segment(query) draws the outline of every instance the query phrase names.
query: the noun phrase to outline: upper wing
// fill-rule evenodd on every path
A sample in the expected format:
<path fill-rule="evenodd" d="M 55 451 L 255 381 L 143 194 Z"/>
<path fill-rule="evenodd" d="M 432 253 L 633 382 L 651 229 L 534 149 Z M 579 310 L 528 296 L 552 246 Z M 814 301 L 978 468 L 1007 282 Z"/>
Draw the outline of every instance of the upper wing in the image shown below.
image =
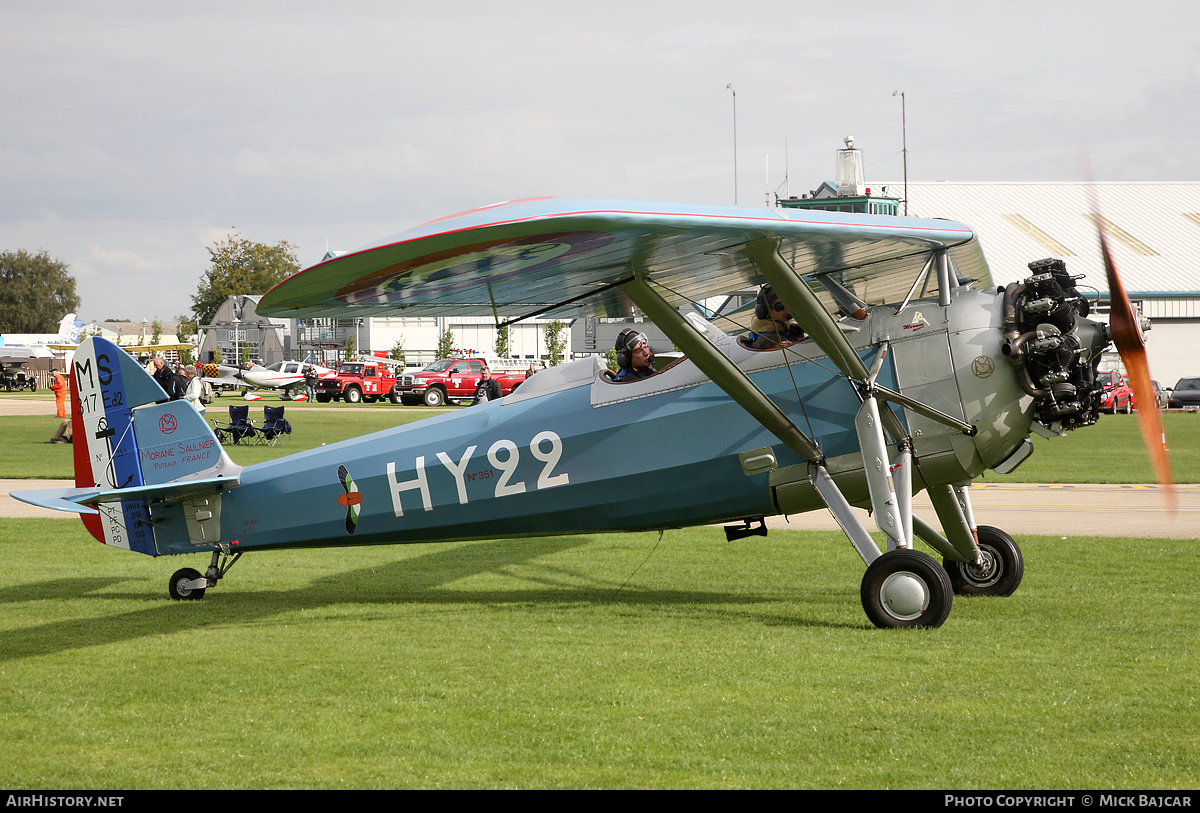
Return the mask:
<path fill-rule="evenodd" d="M 191 343 L 176 343 L 174 344 L 152 344 L 130 345 L 121 345 L 121 348 L 131 353 L 163 353 L 171 351 L 195 350 L 196 345 Z"/>
<path fill-rule="evenodd" d="M 934 249 L 948 248 L 959 276 L 983 287 L 992 283 L 986 263 L 970 228 L 951 221 L 860 215 L 804 210 L 760 209 L 588 199 L 544 198 L 500 204 L 437 220 L 355 252 L 344 254 L 298 273 L 268 292 L 258 304 L 258 313 L 273 316 L 315 316 L 366 315 L 433 316 L 468 312 L 495 313 L 508 318 L 536 315 L 617 317 L 631 314 L 632 304 L 618 287 L 636 273 L 653 279 L 667 300 L 678 307 L 765 281 L 741 249 L 764 238 L 778 240 L 780 255 L 820 293 L 821 275 L 831 275 L 869 304 L 901 301 Z M 936 274 L 931 275 L 921 296 L 936 292 Z"/>

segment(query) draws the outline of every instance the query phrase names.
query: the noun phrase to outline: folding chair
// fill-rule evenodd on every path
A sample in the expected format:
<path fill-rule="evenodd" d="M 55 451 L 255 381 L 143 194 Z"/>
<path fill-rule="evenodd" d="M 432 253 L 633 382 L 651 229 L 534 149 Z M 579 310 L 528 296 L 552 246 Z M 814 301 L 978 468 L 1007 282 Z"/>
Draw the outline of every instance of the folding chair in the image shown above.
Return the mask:
<path fill-rule="evenodd" d="M 285 406 L 264 406 L 264 421 L 261 427 L 257 427 L 258 441 L 274 447 L 278 442 L 286 441 L 286 435 L 291 433 L 290 423 L 284 418 Z"/>
<path fill-rule="evenodd" d="M 234 445 L 239 445 L 242 440 L 254 439 L 258 430 L 248 418 L 249 405 L 232 405 L 228 407 L 229 423 L 224 423 L 214 419 L 213 423 L 214 429 L 219 441 L 224 444 L 228 439 L 232 439 Z"/>

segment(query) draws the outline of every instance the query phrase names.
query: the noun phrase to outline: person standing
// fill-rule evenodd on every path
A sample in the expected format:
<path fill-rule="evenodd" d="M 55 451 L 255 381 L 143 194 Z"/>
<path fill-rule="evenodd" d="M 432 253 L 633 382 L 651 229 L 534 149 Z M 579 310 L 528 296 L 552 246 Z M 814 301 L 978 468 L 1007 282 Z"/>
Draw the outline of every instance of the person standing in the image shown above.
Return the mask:
<path fill-rule="evenodd" d="M 55 394 L 56 404 L 56 415 L 61 419 L 60 424 L 55 434 L 48 443 L 56 444 L 72 442 L 72 426 L 71 419 L 66 406 L 66 401 L 69 387 L 62 373 L 55 369 L 50 387 Z"/>
<path fill-rule="evenodd" d="M 482 367 L 480 380 L 476 388 L 473 401 L 472 406 L 484 402 L 494 400 L 499 400 L 502 396 L 501 384 L 491 377 L 489 368 L 486 365 Z"/>
<path fill-rule="evenodd" d="M 201 416 L 205 415 L 206 408 L 202 399 L 204 384 L 203 380 L 199 377 L 195 375 L 195 370 L 192 366 L 183 367 L 183 375 L 187 382 L 185 389 L 184 399 L 188 401 L 197 411 Z"/>

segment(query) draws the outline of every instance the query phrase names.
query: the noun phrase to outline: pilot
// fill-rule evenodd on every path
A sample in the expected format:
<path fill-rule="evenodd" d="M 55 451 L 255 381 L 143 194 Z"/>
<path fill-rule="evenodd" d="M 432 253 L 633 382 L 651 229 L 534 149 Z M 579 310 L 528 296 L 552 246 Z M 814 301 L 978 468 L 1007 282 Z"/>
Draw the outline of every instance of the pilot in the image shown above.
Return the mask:
<path fill-rule="evenodd" d="M 759 290 L 755 307 L 755 317 L 751 322 L 747 340 L 749 348 L 757 350 L 773 349 L 802 340 L 807 335 L 792 317 L 786 306 L 780 299 L 770 284 L 764 284 Z"/>
<path fill-rule="evenodd" d="M 619 334 L 615 343 L 615 352 L 619 370 L 615 377 L 617 382 L 626 382 L 649 377 L 657 373 L 653 366 L 654 353 L 645 334 L 631 329 L 626 329 Z"/>

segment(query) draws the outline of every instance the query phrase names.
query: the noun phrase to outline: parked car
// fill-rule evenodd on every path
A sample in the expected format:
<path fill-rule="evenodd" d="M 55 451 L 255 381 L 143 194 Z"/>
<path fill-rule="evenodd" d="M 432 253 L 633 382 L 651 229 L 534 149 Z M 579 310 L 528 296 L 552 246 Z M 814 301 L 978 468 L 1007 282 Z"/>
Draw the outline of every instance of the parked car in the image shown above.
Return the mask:
<path fill-rule="evenodd" d="M 1179 379 L 1168 398 L 1168 407 L 1173 409 L 1186 408 L 1200 408 L 1200 377 L 1187 377 Z"/>
<path fill-rule="evenodd" d="M 1158 381 L 1151 381 L 1152 385 L 1154 389 L 1158 406 L 1161 410 L 1167 408 L 1168 396 L 1168 391 L 1162 387 Z"/>
<path fill-rule="evenodd" d="M 1118 412 L 1129 413 L 1133 410 L 1133 394 L 1125 378 L 1118 371 L 1103 371 L 1097 374 L 1097 383 L 1104 387 L 1100 397 L 1100 410 L 1105 412 L 1114 413 Z"/>
<path fill-rule="evenodd" d="M 1165 409 L 1167 405 L 1168 390 L 1163 389 L 1159 382 L 1151 380 L 1151 384 L 1155 398 L 1155 404 L 1157 409 Z M 1132 392 L 1132 406 L 1135 411 L 1139 409 L 1139 406 L 1136 392 Z M 1128 379 L 1124 378 L 1127 385 L 1129 384 Z"/>

